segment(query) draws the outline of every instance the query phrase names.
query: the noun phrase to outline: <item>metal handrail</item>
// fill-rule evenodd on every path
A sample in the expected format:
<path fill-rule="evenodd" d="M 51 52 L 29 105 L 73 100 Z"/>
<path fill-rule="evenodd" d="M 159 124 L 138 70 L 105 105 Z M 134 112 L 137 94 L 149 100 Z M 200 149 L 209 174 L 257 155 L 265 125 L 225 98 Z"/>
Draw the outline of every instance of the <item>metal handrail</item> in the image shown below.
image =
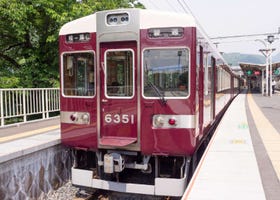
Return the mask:
<path fill-rule="evenodd" d="M 11 89 L 0 89 L 0 127 L 6 126 L 10 124 L 19 123 L 25 123 L 32 120 L 37 119 L 47 119 L 55 115 L 59 115 L 60 107 L 60 100 L 59 95 L 60 93 L 59 88 L 13 88 Z"/>

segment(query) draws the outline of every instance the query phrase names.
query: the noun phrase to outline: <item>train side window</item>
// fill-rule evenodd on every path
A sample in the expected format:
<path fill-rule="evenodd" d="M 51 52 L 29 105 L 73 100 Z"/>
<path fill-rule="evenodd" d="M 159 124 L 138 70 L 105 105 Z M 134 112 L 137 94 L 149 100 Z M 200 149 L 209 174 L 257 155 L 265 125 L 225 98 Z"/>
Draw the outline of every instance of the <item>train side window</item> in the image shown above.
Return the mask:
<path fill-rule="evenodd" d="M 167 48 L 163 49 L 146 49 L 143 54 L 143 81 L 144 86 L 143 89 L 143 93 L 145 97 L 150 98 L 179 98 L 181 97 L 186 98 L 189 94 L 189 89 L 190 85 L 189 82 L 190 78 L 189 69 L 189 50 L 186 48 Z"/>
<path fill-rule="evenodd" d="M 204 95 L 207 96 L 208 96 L 209 92 L 209 76 L 208 78 L 209 74 L 209 60 L 210 58 L 209 53 L 211 52 L 205 52 L 204 55 Z"/>
<path fill-rule="evenodd" d="M 94 60 L 94 54 L 90 52 L 82 52 L 77 53 L 67 53 L 63 54 L 63 94 L 66 96 L 94 96 L 95 92 L 94 84 L 95 84 Z"/>

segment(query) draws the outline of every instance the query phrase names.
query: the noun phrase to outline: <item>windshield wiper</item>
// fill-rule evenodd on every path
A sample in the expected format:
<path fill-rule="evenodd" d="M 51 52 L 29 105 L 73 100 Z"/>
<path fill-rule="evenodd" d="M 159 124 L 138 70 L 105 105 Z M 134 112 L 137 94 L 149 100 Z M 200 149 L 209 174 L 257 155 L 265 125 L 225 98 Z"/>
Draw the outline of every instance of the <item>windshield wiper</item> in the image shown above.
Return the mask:
<path fill-rule="evenodd" d="M 160 98 L 162 105 L 165 105 L 167 102 L 166 98 L 165 100 L 164 92 L 162 92 L 162 91 L 158 89 L 158 87 L 149 80 L 147 76 L 147 80 L 148 86 L 150 86 Z M 147 63 L 145 60 L 145 71 L 148 75 L 149 72 Z"/>
<path fill-rule="evenodd" d="M 158 88 L 157 86 L 152 83 L 152 82 L 148 80 L 148 84 L 155 92 L 158 96 L 159 97 L 160 97 L 161 102 L 164 106 L 167 102 L 166 98 L 165 100 L 164 92 L 159 89 Z"/>

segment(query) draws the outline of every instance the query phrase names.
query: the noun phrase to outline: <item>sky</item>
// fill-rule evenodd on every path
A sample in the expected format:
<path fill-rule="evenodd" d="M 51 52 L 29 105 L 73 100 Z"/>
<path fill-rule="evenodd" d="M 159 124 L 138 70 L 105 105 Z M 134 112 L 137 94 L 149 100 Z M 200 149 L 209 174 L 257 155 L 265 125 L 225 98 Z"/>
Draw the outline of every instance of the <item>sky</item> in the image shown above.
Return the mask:
<path fill-rule="evenodd" d="M 265 33 L 277 33 L 280 26 L 280 0 L 140 0 L 140 2 L 144 4 L 147 9 L 165 10 L 175 12 L 185 12 L 189 9 L 198 21 L 210 38 L 215 37 L 238 35 L 267 34 Z M 262 55 L 258 50 L 265 48 L 265 44 L 255 39 L 264 40 L 268 37 L 266 36 L 260 36 L 256 37 L 247 37 L 231 39 L 213 40 L 213 42 L 219 42 L 218 47 L 219 51 L 227 53 L 236 52 Z M 272 48 L 275 48 L 273 55 L 280 53 L 280 39 L 277 39 L 272 44 Z M 276 34 L 275 37 L 280 38 L 280 35 Z"/>

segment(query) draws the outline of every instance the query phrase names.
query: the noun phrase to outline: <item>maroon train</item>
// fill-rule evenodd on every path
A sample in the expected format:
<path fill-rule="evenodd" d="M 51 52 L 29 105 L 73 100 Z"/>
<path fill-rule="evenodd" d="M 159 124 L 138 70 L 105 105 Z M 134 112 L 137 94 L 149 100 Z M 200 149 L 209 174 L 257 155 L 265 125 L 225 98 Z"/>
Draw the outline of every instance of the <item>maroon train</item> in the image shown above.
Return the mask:
<path fill-rule="evenodd" d="M 193 17 L 187 14 L 179 14 L 137 9 L 122 9 L 98 12 L 65 24 L 61 29 L 59 39 L 60 46 L 61 86 L 61 133 L 62 143 L 73 148 L 75 160 L 72 170 L 72 183 L 77 186 L 133 193 L 156 195 L 181 196 L 186 187 L 191 162 L 195 163 L 198 148 L 206 138 L 210 128 L 216 121 L 239 90 L 240 80 L 234 74 L 197 24 Z"/>

